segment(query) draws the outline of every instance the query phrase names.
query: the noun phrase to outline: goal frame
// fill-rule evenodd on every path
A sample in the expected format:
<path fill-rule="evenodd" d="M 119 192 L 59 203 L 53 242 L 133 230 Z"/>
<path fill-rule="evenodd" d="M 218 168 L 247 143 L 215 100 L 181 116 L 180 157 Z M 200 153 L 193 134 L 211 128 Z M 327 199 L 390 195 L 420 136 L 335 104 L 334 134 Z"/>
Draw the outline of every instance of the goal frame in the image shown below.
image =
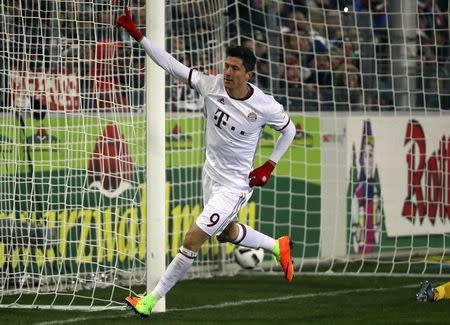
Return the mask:
<path fill-rule="evenodd" d="M 165 269 L 165 239 L 166 235 L 165 204 L 161 204 L 166 199 L 165 186 L 166 181 L 165 158 L 165 72 L 146 55 L 146 124 L 147 128 L 146 145 L 147 157 L 146 161 L 147 171 L 146 180 L 147 194 L 146 198 L 147 208 L 147 243 L 146 272 L 147 280 L 146 285 L 148 293 L 154 288 Z M 151 6 L 146 6 L 146 35 L 159 46 L 165 49 L 165 2 L 158 1 Z M 154 308 L 154 312 L 163 312 L 167 309 L 164 296 Z"/>

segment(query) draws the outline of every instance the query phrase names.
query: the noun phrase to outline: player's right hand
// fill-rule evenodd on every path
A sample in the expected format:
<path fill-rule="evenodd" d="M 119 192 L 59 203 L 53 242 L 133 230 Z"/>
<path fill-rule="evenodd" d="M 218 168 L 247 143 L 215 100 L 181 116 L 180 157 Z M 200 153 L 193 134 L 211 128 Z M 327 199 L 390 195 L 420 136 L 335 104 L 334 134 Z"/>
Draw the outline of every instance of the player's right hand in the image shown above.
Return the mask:
<path fill-rule="evenodd" d="M 139 42 L 142 40 L 143 36 L 137 29 L 131 17 L 130 11 L 129 10 L 127 6 L 124 9 L 124 15 L 121 15 L 116 21 L 116 25 L 122 27 L 127 30 L 127 31 L 135 40 Z"/>
<path fill-rule="evenodd" d="M 250 187 L 259 186 L 264 186 L 269 181 L 271 174 L 275 167 L 274 163 L 268 160 L 261 166 L 251 171 L 248 177 L 249 177 L 249 185 Z"/>

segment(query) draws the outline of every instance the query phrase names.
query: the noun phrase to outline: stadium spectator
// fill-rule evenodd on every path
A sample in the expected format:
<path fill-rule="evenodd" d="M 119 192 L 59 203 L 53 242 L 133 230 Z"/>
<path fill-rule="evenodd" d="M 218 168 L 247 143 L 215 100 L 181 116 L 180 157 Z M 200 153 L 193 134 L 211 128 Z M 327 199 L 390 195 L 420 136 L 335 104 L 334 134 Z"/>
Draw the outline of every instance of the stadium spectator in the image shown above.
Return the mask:
<path fill-rule="evenodd" d="M 422 106 L 426 109 L 449 109 L 450 88 L 448 79 L 449 75 L 450 50 L 449 45 L 448 16 L 444 12 L 448 12 L 449 6 L 448 1 L 440 1 L 422 0 L 417 2 L 418 14 L 418 33 L 417 60 L 419 64 L 417 72 L 418 98 L 418 105 Z"/>
<path fill-rule="evenodd" d="M 304 32 L 308 35 L 311 29 L 310 24 L 304 11 L 298 10 L 298 9 L 293 11 L 288 14 L 287 18 L 282 20 L 282 31 L 286 33 L 295 33 Z"/>
<path fill-rule="evenodd" d="M 251 36 L 245 36 L 243 39 L 241 45 L 253 51 L 257 59 L 256 68 L 256 73 L 254 77 L 256 84 L 260 87 L 264 89 L 269 89 L 270 85 L 270 66 L 269 62 L 268 53 L 269 47 L 264 36 L 260 31 L 256 31 L 254 39 L 251 38 Z"/>
<path fill-rule="evenodd" d="M 338 47 L 332 47 L 330 50 L 331 65 L 331 69 L 332 71 L 336 71 L 340 66 L 346 62 L 342 48 Z"/>
<path fill-rule="evenodd" d="M 299 111 L 303 109 L 307 111 L 313 111 L 317 110 L 317 104 L 318 99 L 317 92 L 317 86 L 309 84 L 305 84 L 301 81 L 308 76 L 310 72 L 308 69 L 303 68 L 294 61 L 291 66 L 290 64 L 285 65 L 285 70 L 284 74 L 281 74 L 280 77 L 287 81 L 287 94 L 288 98 L 287 105 L 290 111 Z"/>
<path fill-rule="evenodd" d="M 448 26 L 448 7 L 449 5 L 447 0 L 446 6 L 447 12 L 447 18 L 444 10 L 442 10 L 440 6 L 439 1 L 435 0 L 418 0 L 417 5 L 418 12 L 419 18 L 422 22 L 424 27 L 432 32 L 435 30 L 445 30 Z"/>
<path fill-rule="evenodd" d="M 184 275 L 191 266 L 198 252 L 205 241 L 214 236 L 221 242 L 230 242 L 252 248 L 264 248 L 280 260 L 287 282 L 293 279 L 293 265 L 291 259 L 290 238 L 286 236 L 276 240 L 245 225 L 239 224 L 235 221 L 236 215 L 240 209 L 250 198 L 253 186 L 265 186 L 277 162 L 288 148 L 295 136 L 296 130 L 282 106 L 255 86 L 248 83 L 252 76 L 256 59 L 253 53 L 243 46 L 232 47 L 227 50 L 224 75 L 208 76 L 196 70 L 188 68 L 142 35 L 136 28 L 126 7 L 125 14 L 118 18 L 117 23 L 128 31 L 132 37 L 142 45 L 151 59 L 174 77 L 188 84 L 205 97 L 206 141 L 206 159 L 203 170 L 203 189 L 205 206 L 197 221 L 187 233 L 179 252 L 169 265 L 153 291 L 143 296 L 126 298 L 127 302 L 135 311 L 144 316 L 148 316 L 159 299 L 164 296 Z M 262 166 L 252 170 L 252 164 L 261 133 L 261 128 L 266 124 L 282 133 L 271 156 Z"/>
<path fill-rule="evenodd" d="M 314 52 L 313 43 L 311 39 L 308 34 L 305 33 L 307 32 L 299 32 L 298 35 L 298 46 L 300 57 L 300 62 L 302 66 L 303 67 L 307 67 L 314 56 Z"/>
<path fill-rule="evenodd" d="M 242 0 L 237 2 L 237 6 L 233 5 L 229 6 L 228 16 L 232 19 L 238 21 L 238 26 L 231 26 L 232 30 L 231 31 L 232 34 L 237 34 L 237 29 L 245 32 L 258 30 L 264 33 L 267 27 L 266 15 L 265 14 L 266 10 L 265 1 L 261 0 Z"/>
<path fill-rule="evenodd" d="M 331 46 L 341 46 L 342 36 L 341 29 L 342 31 L 341 19 L 341 15 L 339 11 L 337 10 L 327 10 L 325 14 L 325 18 L 326 32 L 327 40 L 330 42 Z"/>
<path fill-rule="evenodd" d="M 280 17 L 280 24 L 282 32 L 292 32 L 296 30 L 292 26 L 292 20 L 293 22 L 292 16 L 294 12 L 306 12 L 306 8 L 305 1 L 307 0 L 284 0 L 282 1 L 278 1 L 275 3 L 276 9 L 276 15 Z"/>
<path fill-rule="evenodd" d="M 308 67 L 311 73 L 308 78 L 304 79 L 304 83 L 313 85 L 315 86 L 308 89 L 317 89 L 318 97 L 321 104 L 321 108 L 325 110 L 332 110 L 332 80 L 331 65 L 330 58 L 328 50 L 320 50 L 316 49 L 315 53 L 316 53 L 310 62 Z"/>
<path fill-rule="evenodd" d="M 344 56 L 348 64 L 349 63 L 354 65 L 359 68 L 359 59 L 358 38 L 357 29 L 352 27 L 350 28 L 345 28 L 344 31 L 343 47 Z"/>
<path fill-rule="evenodd" d="M 337 7 L 337 0 L 306 0 L 306 6 L 309 8 L 316 10 L 332 9 L 336 9 Z"/>
<path fill-rule="evenodd" d="M 425 108 L 428 109 L 435 109 L 440 107 L 439 100 L 439 80 L 435 74 L 434 76 L 426 77 L 425 80 L 424 90 L 425 102 Z"/>
<path fill-rule="evenodd" d="M 344 62 L 334 71 L 334 100 L 336 104 L 336 111 L 358 111 L 363 110 L 363 106 L 361 82 L 359 74 L 359 70 L 354 66 L 350 64 Z"/>
<path fill-rule="evenodd" d="M 439 61 L 440 63 L 444 62 L 448 59 L 450 59 L 450 51 L 449 40 L 450 38 L 449 31 L 437 31 L 435 34 L 436 51 L 438 63 Z"/>
<path fill-rule="evenodd" d="M 288 32 L 286 32 L 282 34 L 283 45 L 283 49 L 287 52 L 293 53 L 294 56 L 297 56 L 299 53 L 299 44 L 298 37 L 296 33 Z"/>
<path fill-rule="evenodd" d="M 190 2 L 182 2 L 177 3 L 172 6 L 172 27 L 169 33 L 177 33 L 171 36 L 190 38 L 186 42 L 186 47 L 188 51 L 204 50 L 212 47 L 215 43 L 215 39 L 212 35 L 214 28 L 203 11 L 205 10 L 209 10 L 210 6 L 203 7 L 198 1 L 194 1 Z M 195 34 L 190 32 L 195 31 Z"/>
<path fill-rule="evenodd" d="M 384 29 L 387 25 L 386 4 L 386 0 L 355 0 L 355 11 L 360 12 L 365 12 L 370 13 L 370 19 L 375 32 L 377 33 L 380 29 Z"/>
<path fill-rule="evenodd" d="M 113 27 L 114 26 L 113 19 L 115 15 L 111 10 L 111 6 L 106 4 L 100 3 L 95 3 L 94 8 L 94 17 L 93 21 L 95 25 L 96 37 L 96 41 L 101 41 L 110 40 L 115 37 Z M 88 15 L 92 15 L 91 11 Z"/>

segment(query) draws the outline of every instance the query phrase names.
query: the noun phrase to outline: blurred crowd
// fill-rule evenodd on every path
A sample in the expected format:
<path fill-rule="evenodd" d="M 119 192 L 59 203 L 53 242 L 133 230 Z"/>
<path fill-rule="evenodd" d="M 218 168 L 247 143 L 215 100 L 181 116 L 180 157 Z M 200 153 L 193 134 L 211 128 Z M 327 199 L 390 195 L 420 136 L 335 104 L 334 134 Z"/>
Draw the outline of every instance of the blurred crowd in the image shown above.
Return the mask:
<path fill-rule="evenodd" d="M 450 110 L 450 85 L 449 0 L 425 0 L 411 1 L 410 14 L 392 1 L 380 0 L 227 0 L 216 1 L 197 0 L 193 1 L 175 1 L 167 4 L 166 49 L 183 63 L 208 73 L 218 73 L 222 70 L 223 46 L 234 43 L 251 48 L 259 59 L 253 83 L 272 94 L 291 111 L 385 111 L 418 109 L 437 110 Z M 114 0 L 108 2 L 43 0 L 39 1 L 1 0 L 4 9 L 0 17 L 0 67 L 1 107 L 17 104 L 40 108 L 49 104 L 49 100 L 34 96 L 28 100 L 17 100 L 20 96 L 9 89 L 17 89 L 20 82 L 10 77 L 11 69 L 18 76 L 24 71 L 49 71 L 79 75 L 79 82 L 74 86 L 80 95 L 79 108 L 88 110 L 93 109 L 121 111 L 142 109 L 145 103 L 144 78 L 145 53 L 125 32 L 114 27 L 115 20 L 122 12 L 125 3 L 130 4 L 133 17 L 139 29 L 145 31 L 145 0 L 130 1 Z M 201 98 L 187 87 L 169 77 L 166 96 L 170 98 L 167 109 L 192 111 L 201 109 Z"/>
<path fill-rule="evenodd" d="M 144 64 L 145 52 L 122 30 L 115 27 L 116 18 L 122 13 L 125 1 L 104 1 L 42 0 L 38 1 L 16 0 L 9 1 L 1 0 L 3 8 L 0 18 L 0 47 L 0 85 L 3 91 L 0 97 L 0 107 L 9 107 L 30 108 L 36 110 L 98 110 L 120 112 L 143 109 L 144 101 Z M 135 0 L 133 4 L 133 17 L 138 27 L 145 31 L 145 0 Z"/>
<path fill-rule="evenodd" d="M 236 29 L 230 33 L 238 31 L 243 45 L 255 50 L 259 60 L 256 83 L 279 97 L 289 110 L 312 111 L 385 111 L 420 108 L 433 109 L 450 109 L 450 82 L 449 11 L 449 1 L 421 0 L 412 3 L 413 14 L 407 15 L 404 8 L 392 8 L 394 2 L 382 0 L 303 0 L 281 1 L 243 0 L 230 14 L 232 18 L 236 17 Z M 403 52 L 393 47 L 397 42 L 405 44 Z M 399 23 L 406 31 L 396 27 Z M 406 13 L 403 17 L 394 12 Z"/>

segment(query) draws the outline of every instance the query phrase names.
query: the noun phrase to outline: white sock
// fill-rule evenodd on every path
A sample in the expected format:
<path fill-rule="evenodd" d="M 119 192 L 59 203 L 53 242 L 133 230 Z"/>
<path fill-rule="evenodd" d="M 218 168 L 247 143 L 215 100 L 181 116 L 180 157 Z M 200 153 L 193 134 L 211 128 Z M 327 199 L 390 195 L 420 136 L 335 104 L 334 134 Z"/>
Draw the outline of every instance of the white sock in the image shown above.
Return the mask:
<path fill-rule="evenodd" d="M 233 243 L 237 245 L 256 249 L 261 248 L 268 251 L 272 251 L 276 243 L 275 239 L 272 238 L 246 225 L 242 224 L 237 224 L 239 228 L 239 233 L 236 239 Z"/>
<path fill-rule="evenodd" d="M 156 286 L 152 292 L 158 299 L 166 295 L 169 290 L 183 277 L 186 272 L 191 266 L 197 254 L 196 252 L 193 252 L 181 246 L 179 252 L 171 262 Z"/>

